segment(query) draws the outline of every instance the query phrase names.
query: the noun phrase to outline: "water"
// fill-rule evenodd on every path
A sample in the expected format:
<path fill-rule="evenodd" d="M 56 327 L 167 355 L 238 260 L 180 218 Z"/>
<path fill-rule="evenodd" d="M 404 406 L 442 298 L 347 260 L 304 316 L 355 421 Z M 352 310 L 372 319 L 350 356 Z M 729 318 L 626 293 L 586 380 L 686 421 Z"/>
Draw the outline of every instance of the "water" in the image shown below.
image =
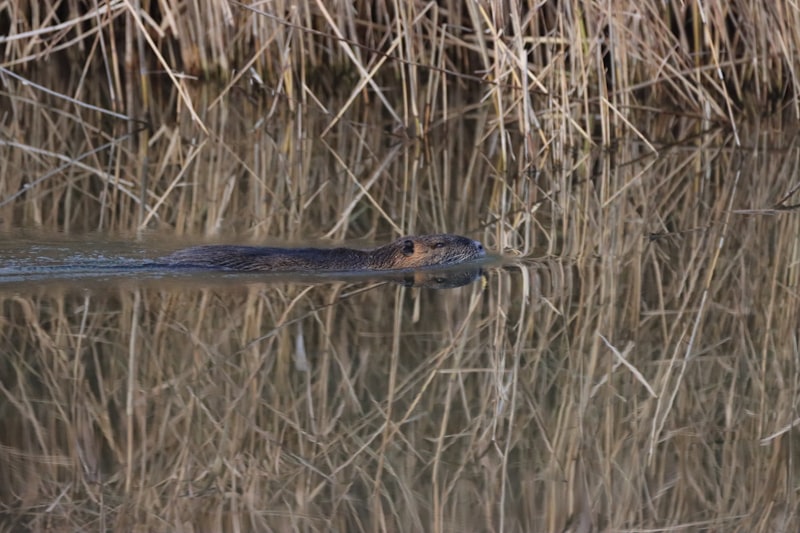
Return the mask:
<path fill-rule="evenodd" d="M 689 118 L 641 113 L 633 118 L 638 131 L 601 150 L 573 130 L 524 137 L 515 128 L 500 132 L 491 102 L 455 109 L 414 142 L 387 134 L 380 103 L 351 109 L 322 137 L 332 117 L 275 107 L 234 92 L 202 115 L 211 137 L 163 100 L 150 111 L 165 122 L 133 139 L 125 126 L 15 97 L 21 143 L 3 144 L 4 172 L 0 187 L 0 446 L 1 493 L 12 526 L 93 529 L 99 516 L 123 529 L 176 529 L 189 522 L 201 529 L 334 528 L 345 531 L 383 523 L 397 531 L 437 529 L 543 531 L 584 519 L 609 530 L 675 528 L 689 523 L 730 530 L 797 518 L 796 401 L 799 395 L 800 219 L 795 209 L 798 150 L 790 125 L 741 124 L 739 132 L 748 150 L 736 151 L 724 131 L 705 132 Z M 386 242 L 402 233 L 436 233 L 445 231 L 480 239 L 494 254 L 520 259 L 427 276 L 273 276 L 143 267 L 144 262 L 197 242 L 347 243 L 355 246 Z M 195 87 L 187 88 L 196 102 L 214 100 Z M 18 146 L 34 146 L 65 157 L 57 159 Z M 423 290 L 462 282 L 450 290 Z"/>

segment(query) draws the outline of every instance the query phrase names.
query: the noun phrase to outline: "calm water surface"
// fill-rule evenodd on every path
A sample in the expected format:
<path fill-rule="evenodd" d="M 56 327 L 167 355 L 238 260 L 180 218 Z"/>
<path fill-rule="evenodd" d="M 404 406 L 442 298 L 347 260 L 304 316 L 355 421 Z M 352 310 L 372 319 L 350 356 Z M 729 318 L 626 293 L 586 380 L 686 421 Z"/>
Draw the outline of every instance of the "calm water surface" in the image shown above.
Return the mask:
<path fill-rule="evenodd" d="M 736 151 L 724 131 L 697 136 L 698 125 L 673 117 L 635 117 L 638 130 L 607 151 L 584 141 L 560 152 L 556 142 L 535 157 L 518 147 L 537 145 L 514 131 L 498 132 L 491 104 L 452 114 L 424 139 L 408 140 L 388 133 L 379 106 L 348 115 L 322 137 L 331 116 L 296 115 L 235 92 L 202 115 L 213 136 L 201 136 L 190 118 L 164 110 L 165 123 L 53 174 L 62 162 L 18 146 L 40 147 L 76 160 L 128 128 L 99 120 L 91 133 L 70 113 L 16 99 L 21 142 L 2 145 L 5 168 L 0 194 L 0 494 L 3 522 L 11 529 L 98 529 L 98 520 L 122 530 L 182 529 L 188 523 L 198 530 L 370 530 L 365 524 L 397 531 L 559 531 L 571 524 L 593 524 L 600 530 L 649 530 L 702 527 L 711 530 L 774 530 L 798 520 L 797 400 L 800 396 L 800 216 L 795 212 L 799 151 L 789 129 L 741 125 L 747 150 Z M 401 233 L 459 232 L 481 240 L 491 251 L 524 260 L 424 278 L 341 277 L 336 279 L 143 269 L 140 263 L 197 242 L 374 242 Z M 511 143 L 516 158 L 501 157 L 503 142 Z M 417 290 L 420 286 L 453 285 L 453 290 Z M 656 155 L 637 135 L 645 135 L 660 149 Z M 143 241 L 118 237 L 147 231 Z"/>

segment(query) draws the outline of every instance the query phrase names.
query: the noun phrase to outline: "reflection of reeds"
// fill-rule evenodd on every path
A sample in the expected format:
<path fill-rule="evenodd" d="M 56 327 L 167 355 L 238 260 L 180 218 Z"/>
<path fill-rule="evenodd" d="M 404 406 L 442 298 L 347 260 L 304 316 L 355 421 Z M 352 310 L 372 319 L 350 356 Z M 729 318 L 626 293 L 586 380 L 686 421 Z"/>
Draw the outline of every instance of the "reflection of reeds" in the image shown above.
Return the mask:
<path fill-rule="evenodd" d="M 167 287 L 129 288 L 88 295 L 53 292 L 2 297 L 3 400 L 0 499 L 13 503 L 9 516 L 43 528 L 47 524 L 83 526 L 105 520 L 120 529 L 192 522 L 231 530 L 239 520 L 256 529 L 302 523 L 312 530 L 374 531 L 384 519 L 403 529 L 435 530 L 436 525 L 490 523 L 503 530 L 549 530 L 586 520 L 613 528 L 678 526 L 688 514 L 745 517 L 756 501 L 764 511 L 745 520 L 748 529 L 797 516 L 791 505 L 794 470 L 789 460 L 796 393 L 797 286 L 796 247 L 798 220 L 791 212 L 739 213 L 731 209 L 770 206 L 789 189 L 796 173 L 796 149 L 745 158 L 735 188 L 740 161 L 727 151 L 712 151 L 722 137 L 709 135 L 704 150 L 665 150 L 661 158 L 610 167 L 604 154 L 585 154 L 581 168 L 602 169 L 582 180 L 568 167 L 546 178 L 565 187 L 535 213 L 548 227 L 537 228 L 522 202 L 523 182 L 507 181 L 506 205 L 492 198 L 484 207 L 497 221 L 483 235 L 518 246 L 551 247 L 558 260 L 512 265 L 489 273 L 489 285 L 436 294 L 386 286 L 365 291 L 341 283 L 316 287 L 277 285 L 171 290 Z M 419 213 L 432 213 L 442 201 L 418 195 Z M 475 216 L 482 211 L 466 200 L 448 215 Z M 626 161 L 642 147 L 626 142 L 616 155 Z M 326 210 L 312 202 L 304 214 L 315 221 Z M 38 510 L 56 498 L 59 504 L 48 515 Z M 428 170 L 418 180 L 431 184 L 435 173 Z M 234 191 L 231 203 L 246 194 Z"/>
<path fill-rule="evenodd" d="M 527 14 L 496 3 L 455 2 L 374 4 L 349 11 L 350 3 L 258 4 L 275 16 L 265 16 L 234 4 L 162 2 L 136 25 L 131 2 L 109 2 L 98 12 L 27 12 L 20 4 L 4 48 L 0 148 L 0 227 L 112 234 L 161 249 L 206 241 L 388 240 L 404 232 L 458 232 L 482 239 L 492 251 L 519 251 L 529 261 L 490 271 L 488 285 L 435 293 L 393 286 L 299 285 L 126 286 L 85 293 L 51 287 L 0 294 L 0 522 L 5 529 L 176 530 L 191 522 L 197 530 L 418 531 L 558 531 L 569 523 L 575 530 L 699 528 L 772 532 L 798 522 L 793 435 L 798 393 L 798 219 L 795 212 L 798 150 L 778 118 L 766 128 L 737 121 L 742 111 L 794 98 L 795 12 L 741 2 L 700 4 L 553 2 Z M 169 69 L 172 77 L 126 75 L 137 59 L 148 69 Z M 183 71 L 216 79 L 204 85 L 179 76 Z M 731 113 L 745 150 L 734 151 Z M 86 77 L 52 64 L 63 56 Z M 111 115 L 109 110 L 148 123 L 146 128 Z M 646 105 L 681 113 L 652 115 Z"/>

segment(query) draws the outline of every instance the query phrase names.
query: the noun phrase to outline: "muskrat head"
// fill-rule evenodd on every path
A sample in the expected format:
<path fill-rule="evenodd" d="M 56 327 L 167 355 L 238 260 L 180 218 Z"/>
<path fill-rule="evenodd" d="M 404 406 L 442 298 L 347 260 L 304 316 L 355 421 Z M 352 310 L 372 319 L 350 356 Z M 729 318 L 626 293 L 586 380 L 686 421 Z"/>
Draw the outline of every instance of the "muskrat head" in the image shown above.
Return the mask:
<path fill-rule="evenodd" d="M 445 234 L 438 235 L 406 236 L 394 242 L 392 246 L 399 252 L 395 258 L 396 264 L 393 268 L 412 268 L 455 264 L 480 258 L 486 255 L 483 245 L 479 242 L 462 236 Z"/>

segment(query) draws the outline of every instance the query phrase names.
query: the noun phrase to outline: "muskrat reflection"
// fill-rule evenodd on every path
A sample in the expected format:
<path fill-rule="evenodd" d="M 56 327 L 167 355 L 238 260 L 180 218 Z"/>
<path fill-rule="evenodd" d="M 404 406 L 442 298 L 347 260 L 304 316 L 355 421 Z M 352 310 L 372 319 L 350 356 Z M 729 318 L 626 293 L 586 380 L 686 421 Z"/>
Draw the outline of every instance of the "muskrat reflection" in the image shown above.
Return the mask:
<path fill-rule="evenodd" d="M 483 269 L 479 267 L 474 268 L 454 270 L 430 271 L 421 271 L 409 272 L 401 279 L 394 280 L 408 287 L 432 289 L 449 289 L 461 287 L 477 281 L 485 275 Z"/>

